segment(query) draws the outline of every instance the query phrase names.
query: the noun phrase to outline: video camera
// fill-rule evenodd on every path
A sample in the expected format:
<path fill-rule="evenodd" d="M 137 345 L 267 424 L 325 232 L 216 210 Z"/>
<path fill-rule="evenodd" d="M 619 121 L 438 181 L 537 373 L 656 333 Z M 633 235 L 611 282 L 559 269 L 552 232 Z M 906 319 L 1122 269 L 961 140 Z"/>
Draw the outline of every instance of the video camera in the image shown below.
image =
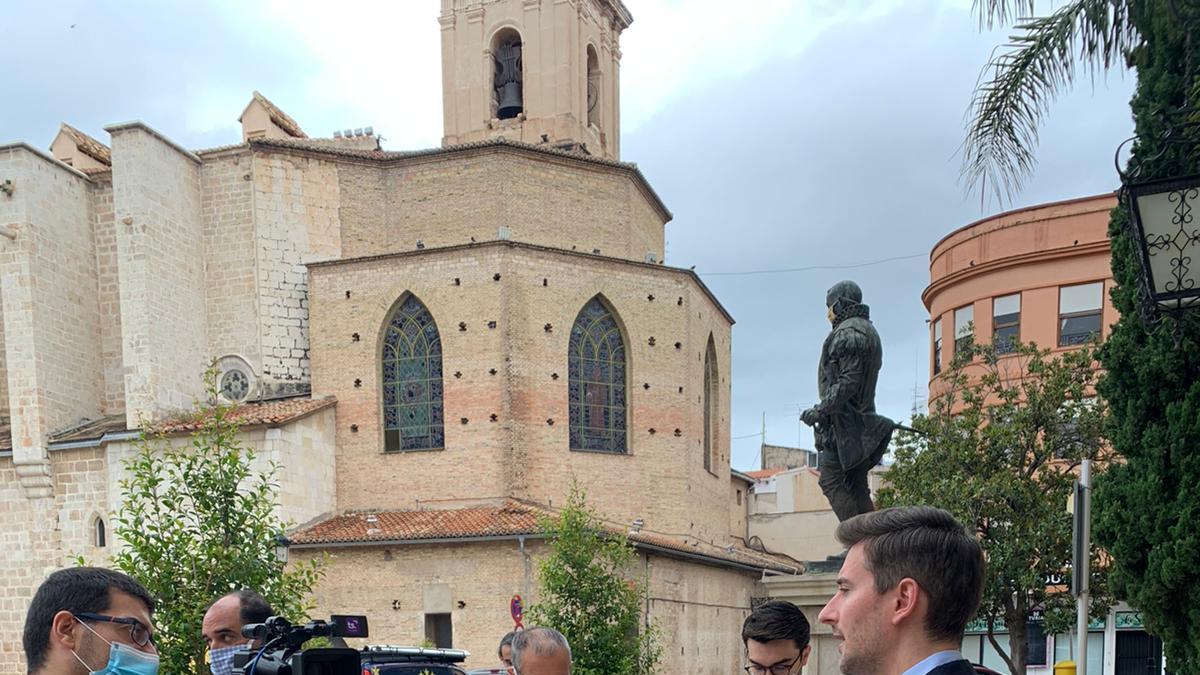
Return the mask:
<path fill-rule="evenodd" d="M 361 655 L 358 650 L 344 647 L 317 648 L 300 651 L 302 644 L 315 637 L 342 638 L 364 638 L 368 636 L 368 624 L 366 616 L 350 615 L 333 615 L 329 622 L 319 620 L 300 625 L 293 625 L 283 617 L 274 616 L 259 624 L 248 624 L 242 627 L 242 636 L 261 642 L 262 647 L 258 649 L 247 648 L 234 654 L 233 671 L 234 675 L 361 675 Z"/>

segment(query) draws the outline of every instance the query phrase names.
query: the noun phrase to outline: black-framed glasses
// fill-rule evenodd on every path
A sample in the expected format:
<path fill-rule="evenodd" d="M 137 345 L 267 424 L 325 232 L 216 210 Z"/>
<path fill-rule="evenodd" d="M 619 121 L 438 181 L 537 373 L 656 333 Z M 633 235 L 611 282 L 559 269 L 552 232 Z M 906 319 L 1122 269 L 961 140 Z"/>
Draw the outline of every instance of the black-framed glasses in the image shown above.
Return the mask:
<path fill-rule="evenodd" d="M 143 647 L 152 642 L 152 637 L 149 629 L 139 621 L 135 619 L 127 617 L 115 617 L 107 615 L 91 613 L 76 613 L 72 615 L 79 619 L 89 621 L 114 623 L 123 625 L 128 627 L 131 640 L 136 646 Z"/>
<path fill-rule="evenodd" d="M 763 666 L 756 664 L 744 666 L 745 672 L 749 675 L 790 675 L 800 659 L 799 657 L 788 664 L 777 664 L 770 666 Z"/>

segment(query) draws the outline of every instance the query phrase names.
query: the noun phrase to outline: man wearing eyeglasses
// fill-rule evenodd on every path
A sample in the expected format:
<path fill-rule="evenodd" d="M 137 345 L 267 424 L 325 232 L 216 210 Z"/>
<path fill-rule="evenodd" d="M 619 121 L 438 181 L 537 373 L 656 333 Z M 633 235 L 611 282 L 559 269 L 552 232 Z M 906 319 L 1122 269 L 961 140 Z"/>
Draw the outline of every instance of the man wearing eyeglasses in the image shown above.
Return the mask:
<path fill-rule="evenodd" d="M 810 625 L 803 613 L 796 605 L 786 601 L 774 600 L 765 603 L 753 610 L 743 623 L 742 634 L 747 664 L 744 669 L 750 675 L 795 675 L 801 672 L 807 661 L 810 651 Z"/>
<path fill-rule="evenodd" d="M 24 628 L 23 639 L 28 674 L 33 675 L 116 675 L 157 675 L 158 654 L 154 644 L 152 618 L 154 603 L 146 589 L 129 576 L 116 571 L 92 567 L 77 567 L 55 571 L 41 585 L 30 604 Z"/>

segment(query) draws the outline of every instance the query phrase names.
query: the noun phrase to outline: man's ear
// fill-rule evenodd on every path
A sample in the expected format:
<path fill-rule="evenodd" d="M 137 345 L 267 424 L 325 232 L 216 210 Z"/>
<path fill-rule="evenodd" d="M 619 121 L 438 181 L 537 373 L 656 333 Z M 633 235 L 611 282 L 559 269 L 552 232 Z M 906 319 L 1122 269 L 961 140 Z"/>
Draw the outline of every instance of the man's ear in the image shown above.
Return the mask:
<path fill-rule="evenodd" d="M 801 667 L 806 665 L 811 652 L 812 647 L 811 644 L 805 647 L 801 654 L 800 661 Z"/>
<path fill-rule="evenodd" d="M 913 578 L 902 578 L 893 590 L 894 594 L 891 622 L 894 626 L 917 616 L 921 591 L 920 587 Z"/>
<path fill-rule="evenodd" d="M 49 640 L 50 645 L 58 644 L 69 650 L 77 650 L 79 638 L 76 628 L 78 621 L 70 612 L 63 610 L 56 613 L 51 621 Z"/>

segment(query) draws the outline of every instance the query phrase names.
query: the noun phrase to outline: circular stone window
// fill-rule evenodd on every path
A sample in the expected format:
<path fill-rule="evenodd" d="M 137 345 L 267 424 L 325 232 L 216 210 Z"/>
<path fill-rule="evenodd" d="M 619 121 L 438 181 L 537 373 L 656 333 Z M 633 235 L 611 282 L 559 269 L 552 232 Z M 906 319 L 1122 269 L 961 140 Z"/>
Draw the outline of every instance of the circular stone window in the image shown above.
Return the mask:
<path fill-rule="evenodd" d="M 220 392 L 223 397 L 230 401 L 239 402 L 245 399 L 249 392 L 250 386 L 250 382 L 248 377 L 241 369 L 231 369 L 222 374 L 220 381 Z"/>

